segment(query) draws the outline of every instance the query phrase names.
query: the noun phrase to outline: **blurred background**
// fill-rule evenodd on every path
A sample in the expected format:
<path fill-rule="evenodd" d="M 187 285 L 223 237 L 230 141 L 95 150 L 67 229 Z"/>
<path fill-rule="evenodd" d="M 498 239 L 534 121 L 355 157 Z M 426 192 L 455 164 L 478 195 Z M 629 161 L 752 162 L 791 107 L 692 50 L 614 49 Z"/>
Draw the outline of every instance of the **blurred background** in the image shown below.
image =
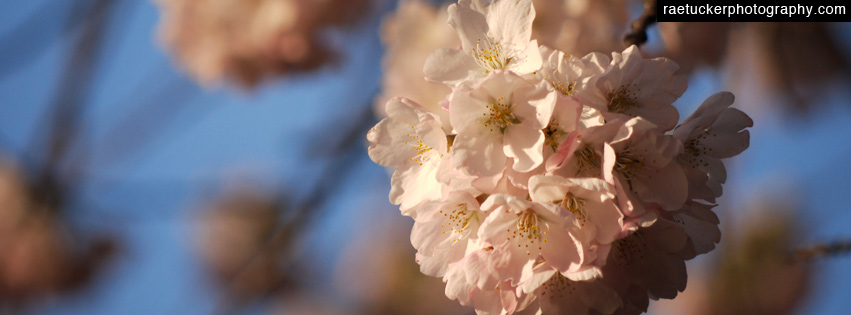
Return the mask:
<path fill-rule="evenodd" d="M 445 298 L 442 280 L 420 274 L 408 236 L 413 222 L 388 202 L 389 171 L 369 161 L 364 133 L 381 118 L 381 108 L 388 97 L 405 96 L 432 107 L 449 91 L 421 80 L 422 61 L 434 48 L 458 46 L 445 14 L 446 1 L 344 0 L 87 0 L 65 1 L 31 0 L 0 3 L 0 314 L 469 314 L 473 311 Z M 651 303 L 650 314 L 851 314 L 851 257 L 842 243 L 851 240 L 851 165 L 851 75 L 851 23 L 661 23 L 650 27 L 644 54 L 674 58 L 690 76 L 688 92 L 675 103 L 684 119 L 708 96 L 723 89 L 734 92 L 737 106 L 754 118 L 750 149 L 726 163 L 729 176 L 717 210 L 723 234 L 719 248 L 690 262 L 688 288 L 675 300 Z M 538 13 L 533 36 L 543 43 L 576 55 L 622 49 L 629 23 L 642 13 L 642 0 L 534 0 Z"/>

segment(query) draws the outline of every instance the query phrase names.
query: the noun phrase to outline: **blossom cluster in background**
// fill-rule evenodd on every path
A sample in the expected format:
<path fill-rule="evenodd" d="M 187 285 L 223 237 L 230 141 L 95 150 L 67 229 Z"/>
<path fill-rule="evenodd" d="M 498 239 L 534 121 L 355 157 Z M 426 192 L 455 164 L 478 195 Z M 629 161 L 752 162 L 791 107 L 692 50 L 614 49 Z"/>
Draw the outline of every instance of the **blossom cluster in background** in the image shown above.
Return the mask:
<path fill-rule="evenodd" d="M 284 248 L 279 242 L 268 241 L 273 238 L 279 221 L 281 202 L 248 188 L 225 194 L 221 199 L 209 205 L 197 218 L 198 228 L 195 234 L 198 254 L 210 275 L 227 293 L 224 298 L 230 299 L 232 303 L 242 303 L 271 292 L 274 287 L 282 284 L 285 280 L 285 275 L 280 269 Z"/>
<path fill-rule="evenodd" d="M 176 55 L 182 65 L 197 79 L 203 83 L 208 84 L 225 79 L 235 81 L 245 86 L 253 86 L 263 79 L 293 72 L 302 72 L 315 69 L 330 61 L 334 54 L 320 38 L 320 31 L 328 26 L 350 24 L 360 17 L 369 4 L 371 0 L 264 0 L 252 1 L 230 0 L 157 0 L 162 9 L 161 33 L 166 46 Z"/>
<path fill-rule="evenodd" d="M 33 189 L 34 185 L 27 181 L 18 168 L 3 159 L 0 163 L 0 305 L 10 305 L 13 310 L 29 301 L 57 294 L 70 292 L 89 283 L 105 263 L 109 261 L 118 248 L 115 240 L 101 236 L 89 240 L 81 239 L 58 213 L 55 205 L 44 199 L 44 192 Z"/>
<path fill-rule="evenodd" d="M 448 21 L 460 39 L 460 49 L 440 48 L 426 57 L 423 71 L 428 82 L 404 81 L 408 86 L 442 84 L 424 93 L 423 105 L 406 98 L 391 98 L 383 109 L 387 116 L 368 133 L 369 153 L 374 162 L 394 169 L 390 200 L 415 221 L 410 240 L 418 251 L 416 258 L 424 274 L 444 278 L 447 296 L 482 313 L 518 312 L 571 313 L 638 313 L 647 309 L 649 299 L 673 298 L 686 287 L 685 261 L 712 250 L 720 239 L 719 221 L 712 209 L 727 175 L 721 159 L 737 155 L 748 147 L 750 118 L 732 106 L 733 95 L 725 91 L 712 96 L 678 126 L 679 113 L 671 104 L 686 91 L 686 77 L 676 74 L 678 65 L 666 58 L 646 59 L 635 46 L 609 54 L 591 53 L 579 58 L 538 43 L 531 32 L 536 13 L 531 0 L 462 0 L 448 7 Z"/>

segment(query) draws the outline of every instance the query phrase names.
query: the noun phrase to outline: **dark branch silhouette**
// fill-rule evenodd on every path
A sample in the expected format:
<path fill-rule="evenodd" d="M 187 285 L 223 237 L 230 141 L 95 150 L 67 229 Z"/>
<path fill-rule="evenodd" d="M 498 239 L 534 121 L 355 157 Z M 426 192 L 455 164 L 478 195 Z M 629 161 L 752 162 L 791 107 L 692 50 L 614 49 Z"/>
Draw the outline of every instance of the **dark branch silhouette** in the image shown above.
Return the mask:
<path fill-rule="evenodd" d="M 625 35 L 624 39 L 624 43 L 626 47 L 633 45 L 641 46 L 642 44 L 646 43 L 648 39 L 647 30 L 650 26 L 656 23 L 657 17 L 656 13 L 657 1 L 655 0 L 644 0 L 644 8 L 642 13 L 636 20 L 632 22 L 630 32 Z"/>

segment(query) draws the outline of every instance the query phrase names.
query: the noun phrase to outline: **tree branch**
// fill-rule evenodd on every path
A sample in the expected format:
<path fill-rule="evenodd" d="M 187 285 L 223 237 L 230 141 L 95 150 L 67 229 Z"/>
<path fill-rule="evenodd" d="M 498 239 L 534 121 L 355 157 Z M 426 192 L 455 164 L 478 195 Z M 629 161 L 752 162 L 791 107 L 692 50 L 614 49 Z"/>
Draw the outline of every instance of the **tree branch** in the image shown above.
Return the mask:
<path fill-rule="evenodd" d="M 791 253 L 790 260 L 794 263 L 806 261 L 811 261 L 823 257 L 835 256 L 845 254 L 851 253 L 851 240 L 839 240 L 826 243 L 816 244 L 806 248 L 798 249 Z"/>
<path fill-rule="evenodd" d="M 644 9 L 640 17 L 631 23 L 631 31 L 624 36 L 624 43 L 626 47 L 633 45 L 641 46 L 642 44 L 646 43 L 648 38 L 647 34 L 647 30 L 649 27 L 657 22 L 657 17 L 656 12 L 657 4 L 657 0 L 644 0 Z"/>
<path fill-rule="evenodd" d="M 367 157 L 365 145 L 362 140 L 369 128 L 375 124 L 376 120 L 372 113 L 371 103 L 374 97 L 370 97 L 366 103 L 360 108 L 360 112 L 353 115 L 355 121 L 342 132 L 337 131 L 339 141 L 334 142 L 330 150 L 308 149 L 308 157 L 313 159 L 330 158 L 326 165 L 319 174 L 319 179 L 303 201 L 292 207 L 283 211 L 288 216 L 264 242 L 261 247 L 230 281 L 225 290 L 230 291 L 239 280 L 246 275 L 252 264 L 256 263 L 266 251 L 279 249 L 281 258 L 280 265 L 285 270 L 292 265 L 298 257 L 298 243 L 303 240 L 305 231 L 314 226 L 314 220 L 323 215 L 325 203 L 335 194 L 339 192 L 345 183 L 345 177 L 353 171 L 363 158 Z M 224 300 L 217 308 L 216 314 L 228 314 L 235 313 L 240 305 L 235 305 L 230 301 Z M 266 298 L 275 292 L 282 289 L 286 283 L 281 282 L 276 285 L 254 300 Z M 320 135 L 321 140 L 331 139 L 331 135 Z"/>
<path fill-rule="evenodd" d="M 62 72 L 57 90 L 52 102 L 52 109 L 45 114 L 45 126 L 50 126 L 50 129 L 45 129 L 46 137 L 45 160 L 42 167 L 35 169 L 36 174 L 32 182 L 34 199 L 53 211 L 60 211 L 63 207 L 71 178 L 65 178 L 60 170 L 73 143 L 79 140 L 80 126 L 87 99 L 94 82 L 95 67 L 100 57 L 102 40 L 107 29 L 108 18 L 114 6 L 114 1 L 104 0 L 81 1 L 74 7 L 69 19 L 69 27 L 80 25 L 80 33 L 73 45 L 70 55 Z M 40 140 L 32 142 L 36 144 L 41 144 Z M 28 152 L 21 153 L 26 156 Z"/>

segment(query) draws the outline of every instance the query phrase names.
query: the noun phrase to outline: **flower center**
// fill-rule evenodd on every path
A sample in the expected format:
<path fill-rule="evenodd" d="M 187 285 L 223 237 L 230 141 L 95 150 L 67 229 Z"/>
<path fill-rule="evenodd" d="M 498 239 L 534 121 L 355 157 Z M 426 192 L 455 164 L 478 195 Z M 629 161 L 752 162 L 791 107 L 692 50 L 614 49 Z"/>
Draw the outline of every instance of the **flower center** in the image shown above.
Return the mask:
<path fill-rule="evenodd" d="M 576 219 L 580 222 L 580 226 L 584 226 L 587 221 L 587 214 L 584 209 L 584 204 L 585 200 L 575 197 L 572 193 L 568 192 L 563 199 L 559 204 L 561 206 L 575 215 Z"/>
<path fill-rule="evenodd" d="M 530 239 L 540 239 L 540 231 L 537 225 L 538 220 L 537 215 L 532 211 L 528 210 L 520 214 L 520 218 L 517 222 L 517 229 L 521 236 L 526 235 L 524 236 Z"/>
<path fill-rule="evenodd" d="M 631 264 L 633 261 L 642 260 L 646 257 L 643 252 L 643 238 L 639 231 L 636 232 L 624 238 L 617 240 L 613 243 L 615 252 L 615 261 L 622 266 Z"/>
<path fill-rule="evenodd" d="M 618 154 L 615 162 L 614 169 L 622 174 L 627 181 L 627 182 L 631 182 L 636 176 L 644 167 L 645 163 L 640 155 L 635 153 L 631 147 Z"/>
<path fill-rule="evenodd" d="M 492 37 L 485 35 L 483 43 L 481 39 L 477 39 L 476 47 L 472 49 L 472 55 L 478 64 L 487 70 L 488 73 L 494 70 L 505 69 L 512 58 L 507 58 L 500 43 L 492 39 Z"/>
<path fill-rule="evenodd" d="M 517 106 L 504 101 L 504 97 L 500 97 L 495 101 L 488 105 L 488 112 L 481 114 L 485 116 L 484 125 L 490 128 L 490 131 L 494 131 L 494 127 L 498 128 L 501 133 L 503 133 L 507 127 L 513 124 L 519 124 L 521 121 L 513 115 L 513 110 Z"/>
<path fill-rule="evenodd" d="M 566 82 L 568 81 L 562 81 L 557 79 L 558 76 L 554 75 L 552 84 L 554 88 L 562 94 L 566 96 L 571 96 L 575 90 L 576 81 Z M 565 76 L 566 74 L 561 73 Z M 558 73 L 560 72 L 555 72 Z"/>
<path fill-rule="evenodd" d="M 440 213 L 444 215 L 446 222 L 440 226 L 445 230 L 441 233 L 446 234 L 447 230 L 446 229 L 448 226 L 448 230 L 451 235 L 450 237 L 453 243 L 460 241 L 467 236 L 463 233 L 467 231 L 471 220 L 475 212 L 468 210 L 466 203 L 461 203 L 454 206 L 451 211 L 445 211 L 441 210 Z"/>
<path fill-rule="evenodd" d="M 514 231 L 508 228 L 505 232 L 509 232 L 513 235 L 507 240 L 515 239 L 518 248 L 525 249 L 528 256 L 531 256 L 532 252 L 539 253 L 542 248 L 542 244 L 547 242 L 545 237 L 547 233 L 546 231 L 542 231 L 538 224 L 540 220 L 537 215 L 530 208 L 525 211 L 517 214 L 518 218 Z M 535 245 L 535 240 L 539 241 L 537 245 Z"/>
<path fill-rule="evenodd" d="M 637 97 L 640 92 L 640 88 L 633 92 L 631 87 L 635 86 L 631 84 L 626 85 L 622 85 L 616 90 L 606 93 L 606 96 L 609 102 L 607 108 L 609 112 L 618 113 L 624 113 L 629 110 L 638 107 Z"/>
<path fill-rule="evenodd" d="M 577 161 L 577 165 L 578 173 L 586 173 L 586 172 L 599 169 L 601 165 L 601 159 L 600 155 L 596 152 L 589 146 L 585 145 L 581 150 L 575 150 L 574 155 Z"/>
<path fill-rule="evenodd" d="M 684 154 L 687 158 L 689 165 L 694 168 L 702 167 L 706 167 L 709 165 L 703 157 L 713 150 L 702 145 L 700 141 L 711 135 L 708 129 L 705 129 L 701 131 L 695 131 L 684 144 Z"/>
<path fill-rule="evenodd" d="M 560 125 L 554 120 L 549 123 L 549 124 L 543 131 L 545 136 L 545 140 L 544 145 L 551 147 L 554 152 L 558 150 L 560 136 L 567 134 L 560 129 Z"/>
<path fill-rule="evenodd" d="M 410 161 L 417 162 L 422 166 L 424 162 L 428 162 L 432 158 L 434 154 L 429 154 L 432 150 L 432 148 L 425 144 L 420 137 L 416 134 L 407 134 L 406 136 L 410 138 L 410 141 L 405 141 L 405 143 L 413 148 L 417 152 L 416 156 L 409 159 Z M 412 130 L 416 127 L 411 126 Z"/>
<path fill-rule="evenodd" d="M 542 289 L 540 294 L 543 298 L 548 296 L 551 300 L 560 300 L 564 298 L 565 294 L 571 294 L 575 291 L 575 287 L 572 286 L 572 281 L 564 277 L 560 273 L 556 272 L 550 279 L 541 286 Z"/>

